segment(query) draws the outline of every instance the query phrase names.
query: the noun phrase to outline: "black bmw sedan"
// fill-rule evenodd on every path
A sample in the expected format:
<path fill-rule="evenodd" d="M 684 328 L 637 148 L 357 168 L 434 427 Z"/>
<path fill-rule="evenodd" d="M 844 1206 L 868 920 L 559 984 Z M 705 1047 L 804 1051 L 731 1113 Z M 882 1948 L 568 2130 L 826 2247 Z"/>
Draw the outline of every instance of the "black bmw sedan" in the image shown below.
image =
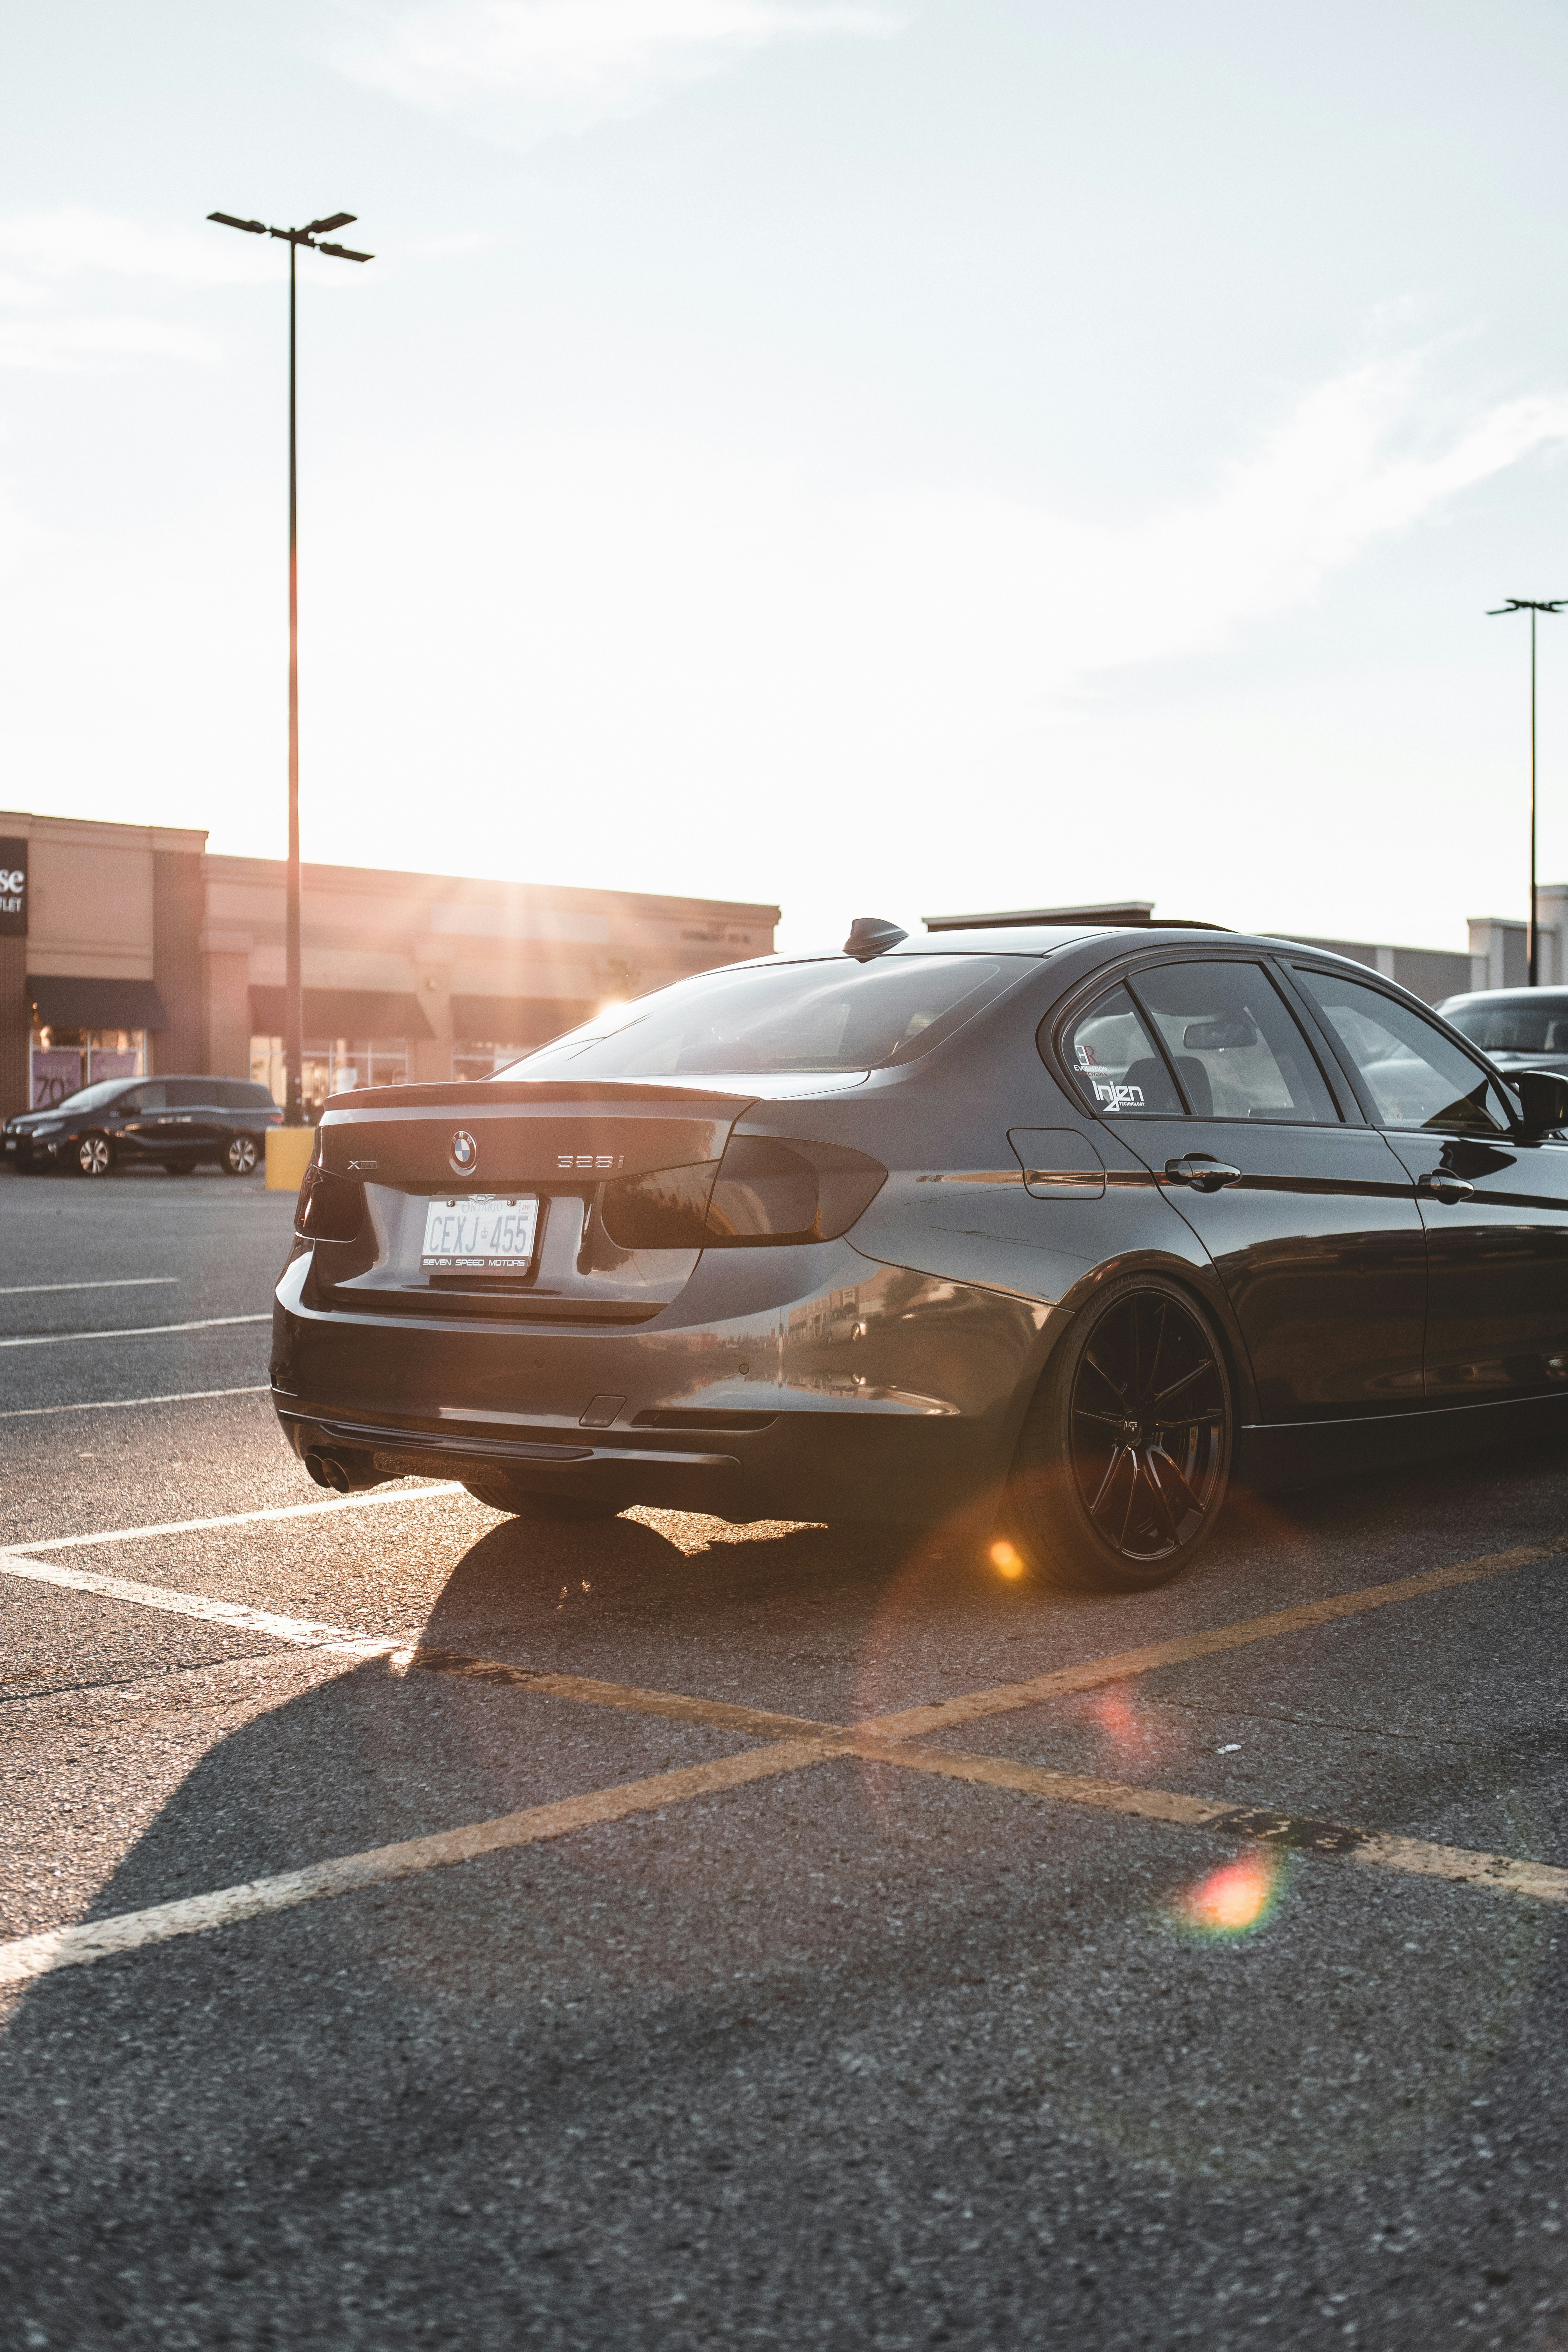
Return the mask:
<path fill-rule="evenodd" d="M 283 1429 L 318 1482 L 348 1490 L 414 1472 L 455 1476 L 488 1505 L 532 1519 L 594 1518 L 639 1502 L 751 1518 L 933 1521 L 988 1538 L 1063 1584 L 1138 1590 L 1167 1578 L 1211 1533 L 1232 1479 L 1266 1486 L 1429 1449 L 1495 1444 L 1529 1423 L 1568 1423 L 1568 1083 L 1521 1070 L 1504 1082 L 1484 1054 L 1412 996 L 1363 967 L 1313 950 L 1205 929 L 968 931 L 920 940 L 863 919 L 840 954 L 730 965 L 615 1008 L 487 1081 L 361 1091 L 328 1102 L 277 1297 L 271 1382 Z"/>
<path fill-rule="evenodd" d="M 4 1124 L 3 1138 L 6 1164 L 26 1173 L 58 1169 L 94 1178 L 107 1175 L 118 1165 L 152 1162 L 177 1174 L 211 1163 L 237 1177 L 254 1172 L 263 1154 L 267 1129 L 282 1123 L 283 1114 L 266 1087 L 254 1082 L 204 1076 L 105 1080 L 88 1087 L 43 1109 L 14 1117 Z"/>

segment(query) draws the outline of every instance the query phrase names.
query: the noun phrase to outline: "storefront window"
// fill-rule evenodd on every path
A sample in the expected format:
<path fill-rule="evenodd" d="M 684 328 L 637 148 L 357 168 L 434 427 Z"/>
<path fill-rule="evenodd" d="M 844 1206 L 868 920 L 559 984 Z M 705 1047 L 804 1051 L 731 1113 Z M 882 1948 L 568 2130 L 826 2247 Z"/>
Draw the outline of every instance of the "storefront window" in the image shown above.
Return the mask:
<path fill-rule="evenodd" d="M 519 1043 L 458 1040 L 453 1045 L 452 1074 L 455 1078 L 468 1080 L 487 1079 L 498 1070 L 518 1060 L 532 1048 Z"/>
<path fill-rule="evenodd" d="M 367 1040 L 308 1038 L 303 1041 L 301 1062 L 302 1104 L 305 1119 L 314 1123 L 328 1095 L 369 1087 L 405 1083 L 409 1076 L 407 1042 L 401 1038 Z M 251 1077 L 267 1087 L 279 1104 L 287 1099 L 283 1039 L 276 1036 L 251 1037 Z"/>
<path fill-rule="evenodd" d="M 29 1057 L 29 1107 L 34 1109 L 46 1108 L 85 1086 L 102 1080 L 143 1076 L 147 1072 L 146 1032 L 106 1029 L 73 1029 L 35 1024 L 31 1034 Z"/>

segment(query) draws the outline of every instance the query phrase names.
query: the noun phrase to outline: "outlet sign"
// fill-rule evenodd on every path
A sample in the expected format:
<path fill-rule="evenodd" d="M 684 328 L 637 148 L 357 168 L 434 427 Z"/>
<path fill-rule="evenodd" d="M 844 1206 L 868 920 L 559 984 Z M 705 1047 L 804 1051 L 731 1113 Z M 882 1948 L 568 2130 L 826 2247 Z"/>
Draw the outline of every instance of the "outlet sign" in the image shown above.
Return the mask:
<path fill-rule="evenodd" d="M 26 935 L 27 931 L 27 861 L 28 844 L 26 839 L 0 838 L 0 935 Z"/>

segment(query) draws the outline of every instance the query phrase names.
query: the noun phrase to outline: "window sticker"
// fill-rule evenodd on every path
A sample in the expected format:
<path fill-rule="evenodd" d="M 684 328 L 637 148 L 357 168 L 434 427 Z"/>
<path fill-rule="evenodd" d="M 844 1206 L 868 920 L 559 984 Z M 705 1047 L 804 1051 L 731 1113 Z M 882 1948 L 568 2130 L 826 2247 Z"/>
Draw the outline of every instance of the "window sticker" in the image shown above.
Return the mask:
<path fill-rule="evenodd" d="M 1100 1116 L 1132 1114 L 1181 1116 L 1183 1108 L 1173 1088 L 1164 1065 L 1152 1044 L 1126 988 L 1119 987 L 1096 1002 L 1079 1020 L 1067 1042 L 1074 1077 L 1084 1098 Z"/>

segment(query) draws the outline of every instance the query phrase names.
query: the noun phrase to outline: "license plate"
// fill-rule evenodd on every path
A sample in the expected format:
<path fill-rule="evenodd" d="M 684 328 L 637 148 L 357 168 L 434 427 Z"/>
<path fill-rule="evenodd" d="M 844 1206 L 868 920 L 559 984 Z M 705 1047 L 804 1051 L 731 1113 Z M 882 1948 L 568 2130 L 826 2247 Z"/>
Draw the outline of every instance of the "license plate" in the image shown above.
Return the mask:
<path fill-rule="evenodd" d="M 426 1272 L 525 1273 L 532 1258 L 539 1215 L 539 1196 L 455 1196 L 428 1202 L 420 1267 Z"/>

